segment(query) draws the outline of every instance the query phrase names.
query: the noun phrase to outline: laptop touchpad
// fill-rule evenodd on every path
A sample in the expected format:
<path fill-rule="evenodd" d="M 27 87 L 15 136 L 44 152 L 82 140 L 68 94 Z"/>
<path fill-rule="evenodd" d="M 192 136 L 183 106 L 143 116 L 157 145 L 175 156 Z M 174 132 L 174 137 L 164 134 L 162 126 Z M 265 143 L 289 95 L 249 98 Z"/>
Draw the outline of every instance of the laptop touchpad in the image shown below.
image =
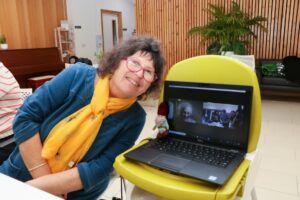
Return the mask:
<path fill-rule="evenodd" d="M 190 162 L 191 161 L 186 159 L 175 157 L 176 156 L 165 155 L 167 154 L 162 154 L 158 156 L 151 161 L 149 162 L 152 164 L 158 167 L 160 167 L 171 170 L 172 171 L 178 172 L 182 170 L 186 165 L 186 164 Z"/>

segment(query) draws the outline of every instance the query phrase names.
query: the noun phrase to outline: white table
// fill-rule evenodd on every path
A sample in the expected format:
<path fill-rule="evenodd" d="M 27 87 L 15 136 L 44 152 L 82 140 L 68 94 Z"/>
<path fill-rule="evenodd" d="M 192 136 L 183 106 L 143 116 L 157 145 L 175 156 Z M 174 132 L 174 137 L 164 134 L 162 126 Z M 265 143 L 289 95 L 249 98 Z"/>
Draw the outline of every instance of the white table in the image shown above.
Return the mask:
<path fill-rule="evenodd" d="M 7 176 L 0 173 L 0 199 L 18 200 L 20 199 L 41 200 L 60 200 L 62 199 L 58 197 L 38 189 L 12 178 Z"/>

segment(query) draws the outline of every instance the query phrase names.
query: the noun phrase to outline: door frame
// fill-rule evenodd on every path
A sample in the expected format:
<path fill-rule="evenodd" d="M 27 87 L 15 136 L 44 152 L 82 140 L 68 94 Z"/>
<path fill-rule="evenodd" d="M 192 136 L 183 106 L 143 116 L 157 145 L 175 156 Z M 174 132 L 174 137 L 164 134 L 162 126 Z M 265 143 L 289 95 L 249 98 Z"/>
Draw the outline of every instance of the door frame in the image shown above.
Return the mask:
<path fill-rule="evenodd" d="M 103 53 L 104 51 L 104 41 L 105 37 L 104 39 L 103 23 L 103 14 L 112 14 L 117 16 L 118 20 L 118 35 L 119 43 L 122 42 L 123 35 L 122 28 L 122 12 L 110 10 L 102 9 L 100 10 L 101 14 L 101 22 L 102 38 L 102 45 L 103 43 L 102 47 Z"/>

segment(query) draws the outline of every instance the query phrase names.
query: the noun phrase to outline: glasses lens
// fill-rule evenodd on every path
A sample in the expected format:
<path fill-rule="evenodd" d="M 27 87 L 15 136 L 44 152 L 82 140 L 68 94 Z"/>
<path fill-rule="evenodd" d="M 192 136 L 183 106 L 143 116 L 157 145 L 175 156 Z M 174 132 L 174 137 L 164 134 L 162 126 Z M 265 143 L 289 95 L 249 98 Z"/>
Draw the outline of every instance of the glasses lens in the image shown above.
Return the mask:
<path fill-rule="evenodd" d="M 141 65 L 140 66 L 139 62 L 133 59 L 127 59 L 127 66 L 130 71 L 135 72 L 139 72 L 137 71 L 143 70 L 143 76 L 146 81 L 151 82 L 155 80 L 156 79 L 156 75 L 155 72 L 145 69 L 143 69 Z"/>
<path fill-rule="evenodd" d="M 152 82 L 155 78 L 155 73 L 151 71 L 145 70 L 143 76 L 144 74 L 144 79 L 149 82 Z"/>
<path fill-rule="evenodd" d="M 130 59 L 127 59 L 127 65 L 129 70 L 135 72 L 139 71 L 141 68 L 141 67 L 138 62 Z"/>

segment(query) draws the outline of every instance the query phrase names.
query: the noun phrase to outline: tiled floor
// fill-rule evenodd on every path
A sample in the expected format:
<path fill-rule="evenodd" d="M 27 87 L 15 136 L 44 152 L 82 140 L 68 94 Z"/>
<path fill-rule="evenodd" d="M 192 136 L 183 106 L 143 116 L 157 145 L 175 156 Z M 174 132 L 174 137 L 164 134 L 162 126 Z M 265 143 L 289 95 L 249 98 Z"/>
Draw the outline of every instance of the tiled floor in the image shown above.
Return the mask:
<path fill-rule="evenodd" d="M 262 126 L 261 137 L 259 146 L 262 153 L 262 159 L 256 181 L 256 188 L 258 200 L 300 200 L 300 102 L 263 100 L 262 103 Z"/>
<path fill-rule="evenodd" d="M 300 101 L 296 102 L 291 101 L 263 100 L 262 103 L 262 122 L 261 137 L 259 143 L 259 147 L 262 157 L 255 184 L 257 199 L 260 200 L 300 200 Z M 143 106 L 147 112 L 147 121 L 143 131 L 137 142 L 146 137 L 151 137 L 155 135 L 152 129 L 156 113 L 155 107 L 147 106 Z M 108 200 L 115 196 L 120 197 L 120 182 L 118 178 L 113 178 L 109 187 L 105 193 L 100 198 Z"/>

